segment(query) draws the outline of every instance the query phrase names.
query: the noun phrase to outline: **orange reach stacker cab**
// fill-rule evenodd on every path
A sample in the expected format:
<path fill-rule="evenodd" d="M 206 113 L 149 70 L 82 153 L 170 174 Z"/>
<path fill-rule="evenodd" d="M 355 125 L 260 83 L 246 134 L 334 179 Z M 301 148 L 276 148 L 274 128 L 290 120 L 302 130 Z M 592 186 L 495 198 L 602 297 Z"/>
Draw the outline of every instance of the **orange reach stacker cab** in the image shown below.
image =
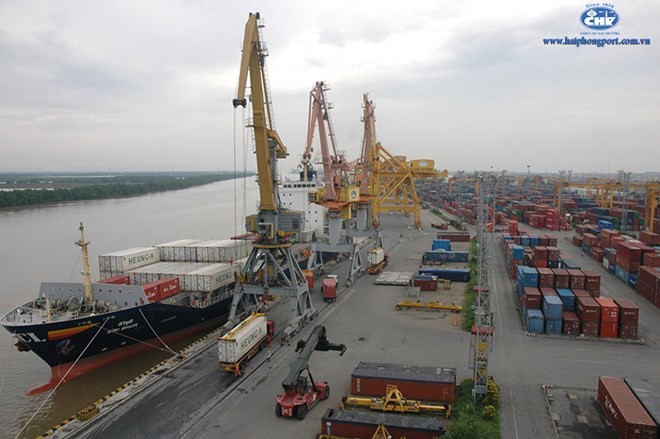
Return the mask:
<path fill-rule="evenodd" d="M 277 395 L 276 416 L 293 417 L 303 420 L 306 414 L 318 401 L 327 399 L 330 394 L 330 388 L 328 383 L 324 381 L 314 381 L 310 371 L 308 361 L 314 351 L 328 351 L 332 350 L 339 351 L 341 357 L 346 350 L 346 345 L 330 343 L 327 339 L 325 327 L 320 325 L 315 327 L 306 341 L 299 340 L 295 352 L 300 352 L 299 356 L 291 365 L 289 375 L 282 383 L 285 392 Z M 306 371 L 307 375 L 302 374 Z"/>

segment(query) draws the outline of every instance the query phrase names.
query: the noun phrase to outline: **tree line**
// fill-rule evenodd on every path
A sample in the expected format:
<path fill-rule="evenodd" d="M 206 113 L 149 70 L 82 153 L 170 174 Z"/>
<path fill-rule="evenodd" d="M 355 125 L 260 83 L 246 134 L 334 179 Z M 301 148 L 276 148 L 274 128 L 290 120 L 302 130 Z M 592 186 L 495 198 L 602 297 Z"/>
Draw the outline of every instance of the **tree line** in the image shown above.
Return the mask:
<path fill-rule="evenodd" d="M 118 177 L 119 181 L 108 181 L 116 178 L 108 179 L 104 182 L 99 184 L 97 180 L 92 183 L 73 185 L 67 188 L 47 189 L 43 188 L 38 190 L 31 189 L 7 191 L 0 192 L 0 208 L 16 207 L 72 201 L 78 201 L 130 197 L 159 192 L 184 189 L 224 180 L 233 179 L 234 174 L 218 174 L 190 175 L 184 177 L 162 176 L 164 175 L 150 176 L 146 175 L 126 177 Z"/>

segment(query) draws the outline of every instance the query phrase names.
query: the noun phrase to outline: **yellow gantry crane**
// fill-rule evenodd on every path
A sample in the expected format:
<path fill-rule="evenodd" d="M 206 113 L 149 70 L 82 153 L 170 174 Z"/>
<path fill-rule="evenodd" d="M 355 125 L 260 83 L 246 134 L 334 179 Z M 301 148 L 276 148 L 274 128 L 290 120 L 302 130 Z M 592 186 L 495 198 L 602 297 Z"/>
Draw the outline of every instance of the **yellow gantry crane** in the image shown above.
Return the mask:
<path fill-rule="evenodd" d="M 564 188 L 577 188 L 586 189 L 594 195 L 596 203 L 601 207 L 610 208 L 614 207 L 615 192 L 626 188 L 630 189 L 643 190 L 645 193 L 645 205 L 644 228 L 652 232 L 654 227 L 654 220 L 660 195 L 660 182 L 656 181 L 641 183 L 624 183 L 619 181 L 608 179 L 591 179 L 585 183 L 578 183 L 568 182 L 560 178 L 555 180 L 555 189 L 556 193 L 553 206 L 561 212 L 562 204 L 562 192 Z"/>
<path fill-rule="evenodd" d="M 439 172 L 434 169 L 434 160 L 426 159 L 412 160 L 408 161 L 406 157 L 390 153 L 377 139 L 375 131 L 375 117 L 373 101 L 369 99 L 368 95 L 364 93 L 364 131 L 362 163 L 361 183 L 361 197 L 367 197 L 371 199 L 372 213 L 372 220 L 374 224 L 379 225 L 379 215 L 384 212 L 403 212 L 408 214 L 412 213 L 415 227 L 421 229 L 421 204 L 415 188 L 415 180 L 422 178 L 445 178 L 448 174 L 446 170 Z M 368 183 L 368 190 L 365 195 L 365 187 Z"/>

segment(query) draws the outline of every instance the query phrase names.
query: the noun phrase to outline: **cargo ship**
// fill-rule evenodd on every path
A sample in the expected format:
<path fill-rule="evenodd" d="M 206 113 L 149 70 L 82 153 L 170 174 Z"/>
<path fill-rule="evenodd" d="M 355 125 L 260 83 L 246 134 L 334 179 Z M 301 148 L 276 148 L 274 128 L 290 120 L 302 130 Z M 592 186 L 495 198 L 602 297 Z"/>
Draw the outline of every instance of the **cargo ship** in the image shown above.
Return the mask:
<path fill-rule="evenodd" d="M 8 312 L 0 318 L 0 324 L 15 336 L 18 351 L 32 351 L 51 367 L 50 381 L 27 392 L 33 394 L 52 389 L 62 381 L 68 381 L 89 371 L 151 349 L 159 348 L 169 350 L 168 344 L 218 326 L 226 321 L 239 264 L 231 260 L 236 255 L 240 256 L 252 244 L 248 241 L 231 243 L 227 241 L 199 242 L 195 252 L 189 249 L 196 248 L 187 240 L 187 246 L 178 246 L 174 243 L 147 248 L 132 249 L 98 257 L 102 275 L 114 274 L 98 282 L 91 282 L 87 247 L 81 223 L 79 244 L 83 255 L 83 283 L 43 282 L 38 297 Z M 230 257 L 230 262 L 213 262 Z M 208 262 L 197 262 L 198 255 Z"/>

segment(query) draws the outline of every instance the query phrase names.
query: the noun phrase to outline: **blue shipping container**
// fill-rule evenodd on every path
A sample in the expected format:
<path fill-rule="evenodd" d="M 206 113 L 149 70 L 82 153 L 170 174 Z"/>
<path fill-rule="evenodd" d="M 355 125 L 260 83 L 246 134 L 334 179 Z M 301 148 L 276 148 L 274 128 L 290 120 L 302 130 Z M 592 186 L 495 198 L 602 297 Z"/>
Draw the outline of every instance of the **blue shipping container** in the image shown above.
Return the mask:
<path fill-rule="evenodd" d="M 546 319 L 545 322 L 545 332 L 548 334 L 561 334 L 562 332 L 562 319 Z"/>
<path fill-rule="evenodd" d="M 586 254 L 590 254 L 590 247 L 586 244 L 582 244 L 581 248 L 582 252 Z"/>
<path fill-rule="evenodd" d="M 612 274 L 615 274 L 615 269 L 616 265 L 611 263 L 610 263 L 608 268 L 608 272 Z"/>
<path fill-rule="evenodd" d="M 576 297 L 570 289 L 558 288 L 557 287 L 556 291 L 559 297 L 563 304 L 563 311 L 575 311 Z"/>
<path fill-rule="evenodd" d="M 530 246 L 538 246 L 539 244 L 539 238 L 538 236 L 534 236 L 530 235 L 529 240 L 530 238 Z"/>
<path fill-rule="evenodd" d="M 520 245 L 514 245 L 512 249 L 512 255 L 514 260 L 523 260 L 524 258 L 524 247 Z"/>
<path fill-rule="evenodd" d="M 533 333 L 537 333 L 542 334 L 544 331 L 544 317 L 541 311 L 537 309 L 528 309 L 526 312 L 526 323 L 527 331 Z"/>
<path fill-rule="evenodd" d="M 431 251 L 426 251 L 424 254 L 424 261 L 437 262 L 468 262 L 469 256 L 469 252 L 463 251 L 464 252 L 456 251 L 433 250 Z"/>
<path fill-rule="evenodd" d="M 630 273 L 628 282 L 629 286 L 636 289 L 638 276 L 637 273 Z"/>
<path fill-rule="evenodd" d="M 539 277 L 537 269 L 533 267 L 522 266 L 518 266 L 517 279 L 518 283 L 524 286 L 533 287 L 538 287 L 539 281 Z"/>
<path fill-rule="evenodd" d="M 607 229 L 611 230 L 614 228 L 612 223 L 610 221 L 602 220 L 602 219 L 597 221 L 599 222 L 597 223 L 598 227 L 600 230 Z"/>
<path fill-rule="evenodd" d="M 529 236 L 525 235 L 522 235 L 521 238 L 521 245 L 525 247 L 531 246 L 530 245 L 530 241 Z"/>
<path fill-rule="evenodd" d="M 451 241 L 450 241 L 446 239 L 434 239 L 432 243 L 432 250 L 437 250 L 442 249 L 440 250 L 450 251 L 451 249 Z"/>
<path fill-rule="evenodd" d="M 618 266 L 615 266 L 615 276 L 622 281 L 627 284 L 629 280 L 629 277 L 630 273 L 626 271 L 624 271 L 622 267 Z"/>
<path fill-rule="evenodd" d="M 543 313 L 546 319 L 561 319 L 563 311 L 563 303 L 561 299 L 557 296 L 543 296 Z"/>

